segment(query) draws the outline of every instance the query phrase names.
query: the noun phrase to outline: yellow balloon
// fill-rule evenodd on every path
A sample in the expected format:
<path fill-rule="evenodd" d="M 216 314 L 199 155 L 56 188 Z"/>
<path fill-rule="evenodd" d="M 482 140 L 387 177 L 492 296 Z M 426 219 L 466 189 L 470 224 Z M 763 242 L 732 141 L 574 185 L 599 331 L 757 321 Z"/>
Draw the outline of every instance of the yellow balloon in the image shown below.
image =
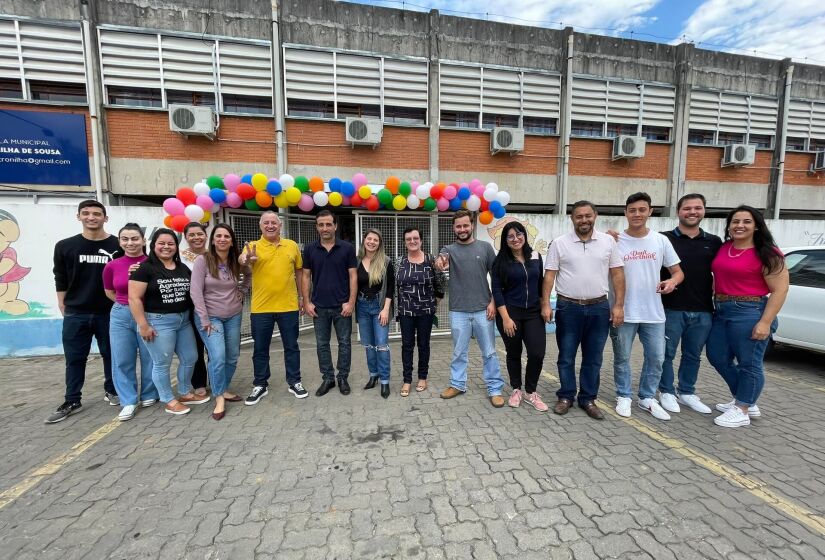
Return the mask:
<path fill-rule="evenodd" d="M 211 212 L 209 211 L 204 211 L 204 215 L 202 219 L 201 220 L 202 223 L 207 223 L 210 221 L 211 217 Z"/>
<path fill-rule="evenodd" d="M 290 205 L 285 191 L 283 190 L 281 194 L 274 198 L 275 205 L 279 208 L 286 208 Z"/>
<path fill-rule="evenodd" d="M 291 205 L 296 205 L 300 201 L 302 192 L 296 187 L 291 187 L 286 190 L 286 198 L 290 206 Z"/>
<path fill-rule="evenodd" d="M 252 185 L 255 190 L 259 192 L 265 190 L 268 182 L 267 176 L 261 173 L 257 173 L 252 176 Z"/>
<path fill-rule="evenodd" d="M 359 196 L 364 200 L 366 200 L 371 196 L 372 192 L 369 186 L 366 185 L 359 187 L 358 192 Z"/>
<path fill-rule="evenodd" d="M 333 192 L 329 194 L 328 201 L 331 206 L 340 206 L 343 202 L 343 196 L 338 192 Z"/>
<path fill-rule="evenodd" d="M 398 195 L 393 198 L 392 204 L 395 210 L 400 211 L 407 207 L 407 202 L 405 197 L 401 195 Z"/>

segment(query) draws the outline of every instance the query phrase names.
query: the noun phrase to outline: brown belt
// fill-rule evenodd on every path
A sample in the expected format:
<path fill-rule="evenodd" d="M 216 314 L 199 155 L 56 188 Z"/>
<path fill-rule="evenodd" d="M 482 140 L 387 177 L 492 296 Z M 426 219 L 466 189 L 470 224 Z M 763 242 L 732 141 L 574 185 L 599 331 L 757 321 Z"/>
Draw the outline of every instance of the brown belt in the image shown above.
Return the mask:
<path fill-rule="evenodd" d="M 607 301 L 607 296 L 602 296 L 597 298 L 587 299 L 581 299 L 571 298 L 557 293 L 557 299 L 574 303 L 581 305 L 591 305 Z"/>
<path fill-rule="evenodd" d="M 742 296 L 722 294 L 715 294 L 715 300 L 721 302 L 728 301 L 751 302 L 760 302 L 763 300 L 763 296 Z"/>

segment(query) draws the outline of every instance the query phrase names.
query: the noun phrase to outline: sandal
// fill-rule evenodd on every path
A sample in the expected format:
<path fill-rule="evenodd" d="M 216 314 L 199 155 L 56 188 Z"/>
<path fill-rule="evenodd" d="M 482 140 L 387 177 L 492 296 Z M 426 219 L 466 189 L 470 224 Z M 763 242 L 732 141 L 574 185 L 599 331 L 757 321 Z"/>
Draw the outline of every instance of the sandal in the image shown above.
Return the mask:
<path fill-rule="evenodd" d="M 423 379 L 422 379 L 418 381 L 418 383 L 416 389 L 417 392 L 422 392 L 426 390 L 427 388 L 427 381 Z"/>
<path fill-rule="evenodd" d="M 400 397 L 405 397 L 409 396 L 410 392 L 410 388 L 411 384 L 407 383 L 404 383 L 400 392 Z"/>

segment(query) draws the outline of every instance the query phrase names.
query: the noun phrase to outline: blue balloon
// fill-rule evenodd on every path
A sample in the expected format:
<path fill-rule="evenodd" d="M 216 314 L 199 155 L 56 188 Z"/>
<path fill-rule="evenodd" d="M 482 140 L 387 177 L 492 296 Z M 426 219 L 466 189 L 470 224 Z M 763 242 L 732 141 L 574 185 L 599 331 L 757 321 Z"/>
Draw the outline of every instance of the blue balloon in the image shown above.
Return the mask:
<path fill-rule="evenodd" d="M 227 197 L 226 191 L 222 189 L 218 188 L 213 188 L 215 189 L 211 189 L 209 195 L 213 202 L 219 204 L 225 202 Z"/>
<path fill-rule="evenodd" d="M 348 196 L 350 197 L 354 195 L 356 191 L 356 187 L 352 182 L 348 181 L 344 181 L 341 186 L 341 192 L 344 196 Z"/>
<path fill-rule="evenodd" d="M 244 183 L 251 185 L 252 181 L 252 174 L 245 174 L 247 175 L 243 175 L 241 179 L 241 182 Z"/>
<path fill-rule="evenodd" d="M 452 199 L 449 202 L 449 210 L 453 211 L 457 211 L 461 209 L 462 207 L 462 200 L 457 197 Z"/>
<path fill-rule="evenodd" d="M 499 219 L 503 218 L 506 214 L 506 210 L 503 206 L 499 206 L 498 210 L 493 211 L 492 208 L 492 203 L 491 206 L 491 210 L 495 219 Z"/>
<path fill-rule="evenodd" d="M 329 180 L 328 184 L 329 186 L 330 192 L 341 192 L 342 187 L 343 183 L 342 180 L 336 177 Z"/>
<path fill-rule="evenodd" d="M 498 210 L 504 208 L 500 202 L 496 200 L 495 200 L 489 203 L 489 211 L 495 215 Z"/>
<path fill-rule="evenodd" d="M 465 186 L 461 186 L 463 187 L 460 187 L 457 193 L 457 199 L 461 200 L 462 201 L 467 200 L 471 195 L 472 194 L 470 188 Z"/>
<path fill-rule="evenodd" d="M 266 191 L 267 193 L 273 196 L 277 196 L 281 194 L 282 190 L 282 186 L 277 180 L 271 180 L 267 182 Z"/>

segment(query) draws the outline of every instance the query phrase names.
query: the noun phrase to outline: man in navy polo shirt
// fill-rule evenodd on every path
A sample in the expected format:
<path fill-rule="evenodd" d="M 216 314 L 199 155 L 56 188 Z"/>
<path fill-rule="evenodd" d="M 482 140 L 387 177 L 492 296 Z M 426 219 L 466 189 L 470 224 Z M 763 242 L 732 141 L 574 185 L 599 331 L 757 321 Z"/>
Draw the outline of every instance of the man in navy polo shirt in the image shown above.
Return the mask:
<path fill-rule="evenodd" d="M 335 386 L 336 376 L 330 349 L 331 328 L 334 326 L 338 343 L 337 378 L 340 392 L 345 395 L 351 393 L 348 378 L 351 362 L 352 315 L 357 293 L 357 260 L 352 244 L 336 238 L 337 217 L 328 210 L 321 210 L 316 217 L 316 227 L 320 239 L 305 246 L 303 252 L 303 264 L 302 291 L 306 313 L 313 318 L 319 366 L 323 379 L 322 383 L 316 392 L 316 396 L 322 396 Z"/>
<path fill-rule="evenodd" d="M 722 243 L 720 238 L 701 229 L 699 225 L 704 217 L 706 201 L 704 195 L 693 193 L 682 196 L 677 203 L 679 225 L 671 231 L 661 232 L 669 239 L 681 261 L 681 266 L 685 279 L 676 291 L 661 296 L 666 316 L 665 334 L 666 338 L 665 354 L 659 388 L 661 406 L 669 412 L 680 412 L 679 402 L 700 413 L 709 414 L 712 410 L 705 405 L 695 393 L 701 354 L 707 341 L 711 328 L 713 312 L 713 281 L 711 271 L 711 264 Z M 678 369 L 678 399 L 674 387 L 675 376 L 673 362 L 681 341 L 681 359 Z M 663 268 L 661 274 L 662 281 L 670 277 L 669 272 Z"/>

